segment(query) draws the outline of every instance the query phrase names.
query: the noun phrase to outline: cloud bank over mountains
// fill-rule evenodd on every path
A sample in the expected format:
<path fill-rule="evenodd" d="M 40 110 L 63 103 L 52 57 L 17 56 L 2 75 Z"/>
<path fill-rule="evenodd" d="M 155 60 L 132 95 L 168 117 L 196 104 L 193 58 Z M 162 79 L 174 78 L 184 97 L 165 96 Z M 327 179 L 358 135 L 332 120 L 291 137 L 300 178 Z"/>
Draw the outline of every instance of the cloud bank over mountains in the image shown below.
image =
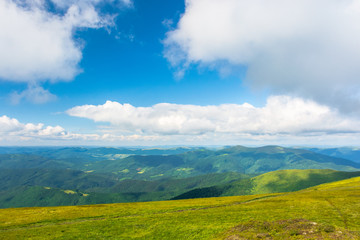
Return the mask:
<path fill-rule="evenodd" d="M 347 112 L 358 111 L 360 96 L 360 23 L 360 0 L 295 0 L 291 1 L 283 0 L 186 0 L 186 9 L 179 22 L 176 29 L 168 32 L 165 41 L 165 56 L 180 72 L 185 70 L 190 64 L 198 64 L 213 67 L 218 65 L 219 71 L 224 65 L 224 61 L 229 66 L 241 66 L 247 68 L 246 83 L 255 88 L 269 88 L 275 94 L 289 94 L 312 99 Z"/>
<path fill-rule="evenodd" d="M 171 139 L 181 136 L 182 139 L 194 139 L 194 141 L 204 141 L 210 143 L 219 142 L 228 140 L 236 142 L 242 139 L 263 140 L 289 139 L 302 138 L 313 141 L 319 137 L 326 138 L 334 138 L 345 135 L 358 137 L 360 133 L 360 122 L 356 119 L 343 115 L 337 111 L 313 101 L 306 101 L 300 98 L 293 98 L 286 96 L 273 96 L 268 98 L 266 105 L 262 107 L 255 107 L 247 103 L 241 104 L 228 104 L 208 106 L 186 105 L 163 103 L 154 105 L 150 107 L 135 107 L 129 104 L 121 104 L 117 102 L 108 101 L 102 105 L 85 105 L 72 108 L 67 111 L 70 116 L 86 118 L 102 124 L 110 124 L 105 128 L 109 132 L 125 135 L 135 133 L 141 136 L 158 136 L 159 139 L 163 138 Z"/>
<path fill-rule="evenodd" d="M 135 107 L 129 104 L 121 104 L 117 102 L 108 101 L 102 105 L 88 105 L 78 106 L 68 110 L 67 113 L 71 116 L 86 118 L 99 122 L 110 123 L 113 128 L 124 133 L 131 132 L 136 132 L 140 134 L 183 135 L 199 135 L 207 133 L 242 133 L 258 135 L 290 134 L 328 134 L 337 133 L 360 132 L 360 123 L 357 119 L 347 118 L 326 106 L 318 104 L 312 101 L 305 101 L 299 98 L 292 98 L 285 96 L 273 96 L 268 98 L 266 105 L 263 107 L 255 107 L 250 104 L 246 103 L 240 105 L 234 104 L 227 104 L 208 106 L 186 105 L 163 103 L 157 104 L 150 107 Z"/>
<path fill-rule="evenodd" d="M 50 145 L 86 144 L 95 145 L 168 145 L 182 145 L 187 144 L 202 145 L 246 144 L 262 145 L 266 144 L 341 145 L 352 143 L 359 144 L 360 140 L 360 123 L 357 119 L 325 106 L 309 100 L 285 96 L 271 96 L 264 107 L 256 107 L 248 103 L 240 104 L 229 104 L 202 106 L 162 103 L 147 107 L 136 107 L 129 104 L 121 104 L 117 102 L 108 101 L 102 105 L 87 105 L 77 106 L 66 111 L 68 115 L 92 120 L 98 124 L 95 132 L 83 134 L 70 132 L 59 126 L 46 126 L 41 123 L 21 123 L 16 119 L 5 116 L 0 117 L 0 143 L 34 144 L 39 143 Z"/>

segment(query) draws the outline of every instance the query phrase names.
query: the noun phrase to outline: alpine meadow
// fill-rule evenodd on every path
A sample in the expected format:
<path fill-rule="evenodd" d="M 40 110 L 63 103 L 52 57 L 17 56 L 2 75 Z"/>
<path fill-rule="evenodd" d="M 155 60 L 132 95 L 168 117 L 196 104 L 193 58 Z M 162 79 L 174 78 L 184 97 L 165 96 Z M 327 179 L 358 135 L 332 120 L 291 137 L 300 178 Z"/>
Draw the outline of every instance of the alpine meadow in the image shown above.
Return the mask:
<path fill-rule="evenodd" d="M 240 240 L 283 240 L 287 239 L 352 240 L 360 239 L 360 27 L 360 0 L 64 0 L 0 0 L 0 240 L 96 239 L 197 240 L 207 239 Z"/>

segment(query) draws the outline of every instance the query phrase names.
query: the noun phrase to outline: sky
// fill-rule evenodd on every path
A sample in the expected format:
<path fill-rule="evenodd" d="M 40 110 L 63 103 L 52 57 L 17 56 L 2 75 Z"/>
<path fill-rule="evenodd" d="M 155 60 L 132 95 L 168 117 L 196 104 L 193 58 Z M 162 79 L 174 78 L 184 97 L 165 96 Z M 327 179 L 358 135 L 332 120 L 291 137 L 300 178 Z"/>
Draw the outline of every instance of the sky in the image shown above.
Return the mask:
<path fill-rule="evenodd" d="M 244 145 L 253 146 L 274 144 L 288 146 L 360 146 L 360 7 L 360 0 L 150 0 L 0 0 L 0 146 L 90 145 L 104 146 L 215 145 Z"/>

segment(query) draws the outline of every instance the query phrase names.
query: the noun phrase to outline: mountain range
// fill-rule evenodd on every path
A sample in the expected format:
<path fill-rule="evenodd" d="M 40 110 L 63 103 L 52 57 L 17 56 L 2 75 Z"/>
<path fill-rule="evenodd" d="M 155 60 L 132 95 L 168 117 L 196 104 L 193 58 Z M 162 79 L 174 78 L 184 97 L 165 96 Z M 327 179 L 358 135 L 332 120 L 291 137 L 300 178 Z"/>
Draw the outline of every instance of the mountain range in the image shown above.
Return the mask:
<path fill-rule="evenodd" d="M 305 149 L 286 148 L 277 146 L 268 146 L 256 148 L 251 148 L 240 146 L 235 146 L 216 149 L 208 149 L 203 147 L 159 149 L 94 148 L 76 147 L 61 148 L 57 147 L 47 148 L 43 147 L 35 148 L 0 148 L 0 180 L 2 184 L 0 188 L 0 207 L 75 205 L 103 203 L 147 201 L 201 197 L 210 197 L 279 192 L 284 191 L 294 191 L 319 184 L 343 179 L 358 175 L 360 168 L 360 164 L 350 160 L 329 156 Z M 304 171 L 289 169 L 314 169 Z"/>

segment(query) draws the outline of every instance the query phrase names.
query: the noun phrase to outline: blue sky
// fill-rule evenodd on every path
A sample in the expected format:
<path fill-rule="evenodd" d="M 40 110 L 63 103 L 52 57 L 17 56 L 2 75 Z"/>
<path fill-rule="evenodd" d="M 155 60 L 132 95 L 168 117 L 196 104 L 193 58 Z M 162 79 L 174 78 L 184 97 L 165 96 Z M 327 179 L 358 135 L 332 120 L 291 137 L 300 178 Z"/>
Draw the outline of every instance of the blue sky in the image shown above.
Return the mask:
<path fill-rule="evenodd" d="M 360 36 L 354 23 L 360 10 L 359 0 L 340 3 L 334 0 L 313 2 L 296 0 L 291 7 L 283 0 L 264 1 L 202 0 L 147 1 L 143 0 L 107 0 L 25 1 L 3 0 L 0 5 L 0 145 L 217 145 L 234 144 L 257 145 L 273 144 L 292 145 L 358 145 L 360 128 L 358 114 L 360 69 L 358 63 L 360 50 L 356 43 Z"/>

